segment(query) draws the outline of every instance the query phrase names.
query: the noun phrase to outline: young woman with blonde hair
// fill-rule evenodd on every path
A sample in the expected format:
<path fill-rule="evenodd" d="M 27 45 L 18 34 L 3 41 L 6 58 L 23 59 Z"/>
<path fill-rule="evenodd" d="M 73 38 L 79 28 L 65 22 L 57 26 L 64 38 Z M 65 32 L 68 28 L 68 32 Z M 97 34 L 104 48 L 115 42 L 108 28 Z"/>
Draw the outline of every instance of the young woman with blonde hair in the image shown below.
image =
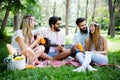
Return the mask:
<path fill-rule="evenodd" d="M 39 41 L 41 37 L 38 37 L 35 41 L 34 39 L 34 35 L 32 31 L 34 27 L 34 17 L 30 15 L 25 15 L 22 20 L 20 28 L 20 30 L 17 30 L 14 34 L 12 38 L 12 46 L 15 48 L 17 48 L 17 51 L 26 56 L 28 61 L 28 64 L 34 64 L 32 65 L 37 64 L 39 64 L 38 57 L 45 59 L 53 59 L 46 54 L 44 52 L 45 48 L 43 47 L 45 46 L 39 45 Z"/>

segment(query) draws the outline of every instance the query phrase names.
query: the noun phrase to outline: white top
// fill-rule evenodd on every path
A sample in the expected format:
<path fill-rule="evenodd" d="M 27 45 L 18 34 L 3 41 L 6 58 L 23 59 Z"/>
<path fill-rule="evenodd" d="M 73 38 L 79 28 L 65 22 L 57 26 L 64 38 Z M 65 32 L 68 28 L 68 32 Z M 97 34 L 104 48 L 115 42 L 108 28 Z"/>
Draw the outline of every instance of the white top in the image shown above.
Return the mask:
<path fill-rule="evenodd" d="M 46 38 L 48 38 L 51 42 L 51 44 L 62 44 L 60 45 L 65 44 L 65 35 L 62 31 L 56 32 L 54 32 L 50 29 L 52 28 L 46 27 L 41 27 L 43 28 L 39 28 L 39 29 L 34 31 L 34 34 L 37 35 L 41 35 Z M 57 48 L 55 47 L 50 47 L 49 53 L 50 52 L 58 52 Z"/>
<path fill-rule="evenodd" d="M 23 35 L 22 30 L 18 30 L 13 34 L 12 39 L 11 45 L 15 48 L 16 48 L 16 49 L 19 53 L 21 50 L 20 46 L 19 45 L 16 41 L 16 39 L 18 36 L 22 38 L 24 42 L 24 38 L 25 39 Z M 32 39 L 33 41 L 33 38 Z"/>

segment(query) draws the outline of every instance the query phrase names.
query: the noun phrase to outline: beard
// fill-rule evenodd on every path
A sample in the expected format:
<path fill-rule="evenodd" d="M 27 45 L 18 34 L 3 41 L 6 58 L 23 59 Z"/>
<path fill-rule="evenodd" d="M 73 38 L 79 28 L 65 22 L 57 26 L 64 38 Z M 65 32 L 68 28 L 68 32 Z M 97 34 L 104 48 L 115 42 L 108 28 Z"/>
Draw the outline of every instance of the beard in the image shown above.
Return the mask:
<path fill-rule="evenodd" d="M 60 26 L 58 27 L 54 27 L 54 30 L 57 32 L 61 31 L 60 30 Z"/>
<path fill-rule="evenodd" d="M 86 28 L 80 29 L 81 32 L 87 34 L 88 32 L 87 26 Z"/>

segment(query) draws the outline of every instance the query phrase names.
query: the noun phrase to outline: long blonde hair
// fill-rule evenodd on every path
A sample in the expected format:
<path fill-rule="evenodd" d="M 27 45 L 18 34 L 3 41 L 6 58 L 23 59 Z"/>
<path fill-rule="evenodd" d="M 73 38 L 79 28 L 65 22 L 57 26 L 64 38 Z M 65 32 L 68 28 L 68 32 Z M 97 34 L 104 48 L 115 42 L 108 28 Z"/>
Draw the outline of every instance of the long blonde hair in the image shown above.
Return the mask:
<path fill-rule="evenodd" d="M 29 15 L 25 15 L 22 20 L 21 24 L 20 29 L 22 29 L 23 35 L 25 39 L 24 41 L 28 44 L 31 44 L 32 42 L 31 43 L 32 39 L 32 29 L 33 25 L 31 25 L 31 24 L 33 20 L 33 16 Z"/>
<path fill-rule="evenodd" d="M 95 31 L 92 35 L 90 31 L 90 37 L 89 35 L 87 46 L 88 46 L 88 50 L 90 50 L 92 46 L 93 45 L 96 51 L 100 51 L 101 49 L 101 45 L 102 47 L 101 43 L 102 44 L 100 32 L 100 26 L 97 22 L 93 21 L 90 25 L 91 26 L 92 24 L 95 28 Z"/>

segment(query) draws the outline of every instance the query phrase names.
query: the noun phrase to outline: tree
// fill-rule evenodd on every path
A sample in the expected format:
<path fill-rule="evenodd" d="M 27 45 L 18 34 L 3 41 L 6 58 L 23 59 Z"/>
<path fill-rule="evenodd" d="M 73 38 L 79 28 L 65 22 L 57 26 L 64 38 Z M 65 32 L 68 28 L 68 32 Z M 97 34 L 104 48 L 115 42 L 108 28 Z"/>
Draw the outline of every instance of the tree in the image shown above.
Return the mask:
<path fill-rule="evenodd" d="M 4 31 L 7 21 L 9 14 L 10 11 L 13 12 L 14 16 L 14 25 L 13 29 L 15 32 L 18 28 L 18 24 L 19 26 L 18 22 L 19 12 L 21 10 L 27 9 L 24 5 L 24 3 L 27 3 L 32 4 L 30 3 L 35 4 L 36 3 L 35 0 L 28 0 L 21 2 L 21 0 L 4 0 L 2 1 L 3 5 L 3 8 L 1 8 L 6 10 L 6 12 L 1 26 L 1 30 L 3 30 Z M 32 5 L 32 7 L 33 7 L 33 6 Z"/>
<path fill-rule="evenodd" d="M 54 0 L 54 4 L 53 11 L 53 16 L 55 16 L 56 6 L 56 0 Z"/>
<path fill-rule="evenodd" d="M 109 25 L 108 34 L 109 35 L 112 37 L 116 36 L 115 35 L 114 20 L 114 16 L 113 9 L 112 0 L 108 0 L 109 10 L 109 15 L 110 21 Z"/>
<path fill-rule="evenodd" d="M 69 12 L 69 0 L 66 0 L 66 21 L 65 19 L 66 27 L 66 34 L 67 36 L 69 32 L 67 31 L 69 31 L 68 24 Z"/>
<path fill-rule="evenodd" d="M 96 0 L 94 0 L 94 6 L 93 11 L 92 20 L 93 22 L 95 14 L 96 4 Z"/>
<path fill-rule="evenodd" d="M 14 15 L 14 24 L 13 31 L 14 31 L 18 30 L 19 26 L 19 25 L 18 19 L 19 15 L 20 8 L 21 10 L 25 8 L 21 3 L 20 0 L 15 0 L 13 4 L 13 10 L 12 11 Z"/>
<path fill-rule="evenodd" d="M 14 21 L 15 31 L 17 29 L 18 25 L 18 19 L 17 21 L 18 17 L 18 15 L 17 17 L 18 12 L 22 5 L 23 8 L 23 6 L 20 1 L 21 0 L 4 0 L 2 1 L 3 5 L 2 10 L 4 10 L 5 8 L 6 12 L 1 26 L 1 30 L 5 31 L 4 30 L 8 19 L 9 13 L 11 11 L 12 11 L 14 15 Z"/>
<path fill-rule="evenodd" d="M 120 0 L 114 0 L 113 4 L 114 2 L 113 7 L 114 19 L 115 20 L 114 23 L 115 23 L 114 26 L 118 28 L 116 29 L 118 29 L 120 25 L 119 21 L 120 23 Z"/>
<path fill-rule="evenodd" d="M 77 11 L 77 19 L 79 17 L 79 13 L 80 7 L 80 0 L 78 0 Z M 77 31 L 77 27 L 76 25 L 75 34 Z"/>
<path fill-rule="evenodd" d="M 87 18 L 88 16 L 87 15 L 88 11 L 87 13 L 88 9 L 87 11 L 88 7 L 88 0 L 86 2 L 86 17 L 85 15 L 86 19 L 87 22 Z"/>
<path fill-rule="evenodd" d="M 3 4 L 1 3 L 5 3 L 3 8 L 2 6 L 2 9 L 6 9 L 5 15 L 2 23 L 0 31 L 1 30 L 3 33 L 7 22 L 7 21 L 11 7 L 12 0 L 7 0 L 9 1 L 4 0 L 0 3 Z"/>

